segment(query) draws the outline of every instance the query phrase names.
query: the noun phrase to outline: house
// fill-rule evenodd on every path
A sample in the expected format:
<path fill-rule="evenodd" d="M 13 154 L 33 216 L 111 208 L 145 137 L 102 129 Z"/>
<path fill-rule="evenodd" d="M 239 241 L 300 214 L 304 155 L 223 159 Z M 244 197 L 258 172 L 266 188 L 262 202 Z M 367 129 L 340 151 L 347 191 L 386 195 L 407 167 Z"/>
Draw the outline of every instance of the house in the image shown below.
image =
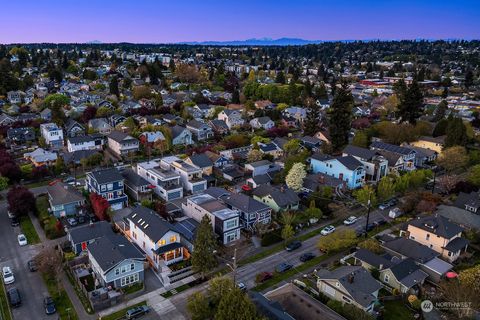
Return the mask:
<path fill-rule="evenodd" d="M 149 161 L 138 163 L 136 169 L 137 173 L 146 180 L 154 187 L 153 192 L 164 200 L 167 201 L 171 201 L 176 199 L 183 198 L 183 187 L 181 183 L 181 176 L 171 168 L 169 164 L 165 164 L 158 160 Z"/>
<path fill-rule="evenodd" d="M 65 164 L 69 165 L 71 164 L 80 165 L 82 159 L 88 158 L 96 154 L 101 154 L 101 152 L 97 150 L 78 150 L 80 151 L 69 152 L 65 152 L 62 156 L 64 160 Z"/>
<path fill-rule="evenodd" d="M 161 160 L 165 161 L 170 164 L 171 168 L 180 175 L 180 177 L 184 190 L 188 193 L 194 194 L 196 193 L 203 192 L 207 187 L 207 181 L 203 177 L 203 170 L 195 165 L 192 165 L 176 157 L 173 156 L 169 158 L 167 157 Z"/>
<path fill-rule="evenodd" d="M 85 127 L 76 121 L 72 119 L 68 119 L 66 123 L 65 124 L 65 132 L 67 137 L 74 137 L 78 136 L 86 134 L 85 133 Z"/>
<path fill-rule="evenodd" d="M 168 266 L 189 258 L 190 254 L 185 246 L 181 242 L 181 235 L 172 224 L 162 218 L 154 211 L 141 206 L 134 207 L 131 213 L 125 218 L 128 223 L 130 234 L 130 240 L 138 246 L 144 252 L 148 261 L 161 276 L 161 280 L 164 284 L 169 280 L 164 275 L 171 272 Z"/>
<path fill-rule="evenodd" d="M 139 139 L 140 143 L 145 146 L 154 147 L 166 142 L 166 139 L 164 135 L 161 131 L 155 131 L 153 132 L 144 132 L 140 134 Z"/>
<path fill-rule="evenodd" d="M 480 215 L 454 206 L 440 205 L 437 209 L 436 214 L 443 216 L 452 221 L 456 223 L 462 227 L 466 230 L 480 230 Z"/>
<path fill-rule="evenodd" d="M 370 149 L 378 151 L 389 161 L 389 166 L 392 167 L 393 162 L 396 157 L 395 165 L 393 166 L 393 170 L 398 171 L 408 171 L 415 170 L 415 161 L 416 153 L 414 150 L 390 144 L 377 141 L 373 141 L 370 146 Z M 395 158 L 392 156 L 395 155 Z"/>
<path fill-rule="evenodd" d="M 74 187 L 68 184 L 61 182 L 57 182 L 48 186 L 47 187 L 48 200 L 50 205 L 50 211 L 54 216 L 58 218 L 62 217 L 75 215 L 82 211 L 82 207 L 85 203 L 85 199 L 81 193 Z"/>
<path fill-rule="evenodd" d="M 159 126 L 163 125 L 164 122 L 159 118 L 153 116 L 147 115 L 148 116 L 140 117 L 138 119 L 139 125 L 143 127 L 149 125 L 155 126 Z"/>
<path fill-rule="evenodd" d="M 270 155 L 275 159 L 280 157 L 283 156 L 283 150 L 274 143 L 272 142 L 268 142 L 270 143 L 258 143 L 258 147 L 261 153 Z"/>
<path fill-rule="evenodd" d="M 214 133 L 211 127 L 206 124 L 206 123 L 195 120 L 191 120 L 186 124 L 186 128 L 191 132 L 196 141 L 200 141 L 208 139 L 212 137 L 213 137 Z"/>
<path fill-rule="evenodd" d="M 262 160 L 250 163 L 244 165 L 244 167 L 246 172 L 250 173 L 252 177 L 254 177 L 258 175 L 261 175 L 274 172 L 279 170 L 278 166 L 271 162 L 267 160 Z"/>
<path fill-rule="evenodd" d="M 68 152 L 73 152 L 81 150 L 99 150 L 99 151 L 103 150 L 104 140 L 103 136 L 99 134 L 93 134 L 91 135 L 81 136 L 81 135 L 73 137 L 67 138 L 67 148 Z"/>
<path fill-rule="evenodd" d="M 435 215 L 433 216 L 428 216 L 411 220 L 408 224 L 407 230 L 406 232 L 409 238 L 430 248 L 441 254 L 442 257 L 450 262 L 454 261 L 459 257 L 461 253 L 466 251 L 469 241 L 461 237 L 463 230 L 463 228 L 440 215 Z"/>
<path fill-rule="evenodd" d="M 109 120 L 110 125 L 114 128 L 118 127 L 116 126 L 121 126 L 121 124 L 127 120 L 127 117 L 118 114 L 114 114 L 110 116 L 108 120 Z"/>
<path fill-rule="evenodd" d="M 300 199 L 294 191 L 289 188 L 283 186 L 279 188 L 274 187 L 266 184 L 262 184 L 253 191 L 253 197 L 254 199 L 264 203 L 271 208 L 275 213 L 282 212 L 286 212 L 292 210 L 298 210 L 300 201 Z"/>
<path fill-rule="evenodd" d="M 203 175 L 205 175 L 209 176 L 213 174 L 213 163 L 210 159 L 205 153 L 200 153 L 202 154 L 194 154 L 185 159 L 185 162 L 192 165 L 196 166 L 202 169 L 203 173 Z"/>
<path fill-rule="evenodd" d="M 215 111 L 215 107 L 214 105 L 204 104 L 199 104 L 192 107 L 196 110 L 201 113 L 202 117 L 205 118 L 213 116 L 213 115 Z"/>
<path fill-rule="evenodd" d="M 144 264 L 145 258 L 141 251 L 134 245 L 121 235 L 113 234 L 98 238 L 87 247 L 88 257 L 91 268 L 98 283 L 105 287 L 111 287 L 116 289 L 128 287 L 137 283 L 142 283 L 144 279 Z"/>
<path fill-rule="evenodd" d="M 135 138 L 126 133 L 119 131 L 112 131 L 108 136 L 108 147 L 114 154 L 120 158 L 129 154 L 137 152 L 139 149 L 139 141 Z"/>
<path fill-rule="evenodd" d="M 378 292 L 382 286 L 367 270 L 359 266 L 342 266 L 332 271 L 323 268 L 317 272 L 317 286 L 318 290 L 330 298 L 343 304 L 348 303 L 367 312 L 372 312 L 375 304 L 378 299 Z"/>
<path fill-rule="evenodd" d="M 176 126 L 170 127 L 170 128 L 172 135 L 172 145 L 189 145 L 193 144 L 192 136 L 192 132 L 186 128 L 178 125 L 174 125 Z"/>
<path fill-rule="evenodd" d="M 287 127 L 296 127 L 298 125 L 298 121 L 295 118 L 282 115 L 280 122 L 282 126 Z"/>
<path fill-rule="evenodd" d="M 134 201 L 139 202 L 146 200 L 151 201 L 153 192 L 154 186 L 145 179 L 139 175 L 134 171 L 129 168 L 121 171 L 121 173 L 124 179 L 125 191 Z"/>
<path fill-rule="evenodd" d="M 213 230 L 218 236 L 222 244 L 226 245 L 240 239 L 240 225 L 239 212 L 238 210 L 229 208 L 224 204 L 211 195 L 203 193 L 188 197 L 186 203 L 182 203 L 182 208 L 185 215 L 194 219 L 199 222 L 202 220 L 203 216 L 207 215 L 211 222 Z"/>
<path fill-rule="evenodd" d="M 0 114 L 0 125 L 3 126 L 9 126 L 15 122 L 16 121 L 14 117 L 6 114 L 5 113 L 1 113 L 3 114 Z"/>
<path fill-rule="evenodd" d="M 222 135 L 228 134 L 229 130 L 229 128 L 227 124 L 222 120 L 214 119 L 209 121 L 209 124 L 215 133 Z"/>
<path fill-rule="evenodd" d="M 244 125 L 245 121 L 242 117 L 242 113 L 238 110 L 224 109 L 226 110 L 222 110 L 218 115 L 216 119 L 224 121 L 230 130 L 233 128 L 240 127 Z"/>
<path fill-rule="evenodd" d="M 365 177 L 367 181 L 378 182 L 380 179 L 388 174 L 388 160 L 376 152 L 368 149 L 359 147 L 352 145 L 347 145 L 344 149 L 342 153 L 343 156 L 352 156 L 358 160 L 364 165 L 365 169 L 366 176 Z"/>
<path fill-rule="evenodd" d="M 476 213 L 476 214 L 480 213 L 479 208 L 480 210 L 480 194 L 477 192 L 471 191 L 473 192 L 467 193 L 461 192 L 459 193 L 457 198 L 454 203 L 454 206 L 461 209 L 465 210 L 469 212 Z"/>
<path fill-rule="evenodd" d="M 22 103 L 22 99 L 25 94 L 24 92 L 18 90 L 16 91 L 11 91 L 7 92 L 7 98 L 11 105 L 12 104 L 20 104 Z"/>
<path fill-rule="evenodd" d="M 247 185 L 254 189 L 257 188 L 262 185 L 270 185 L 272 180 L 272 177 L 268 174 L 264 174 L 262 175 L 258 175 L 254 177 L 251 177 L 246 180 L 246 185 Z"/>
<path fill-rule="evenodd" d="M 331 143 L 331 139 L 330 134 L 329 132 L 325 130 L 320 130 L 322 131 L 318 131 L 315 135 L 315 138 L 317 138 L 323 142 L 324 143 L 329 144 Z"/>
<path fill-rule="evenodd" d="M 230 162 L 226 157 L 221 154 L 218 154 L 214 152 L 208 150 L 203 153 L 210 159 L 210 160 L 215 168 L 221 168 L 228 164 Z"/>
<path fill-rule="evenodd" d="M 86 185 L 85 187 L 88 192 L 93 192 L 100 195 L 108 201 L 113 211 L 114 210 L 119 210 L 128 204 L 128 198 L 124 191 L 124 178 L 116 168 L 109 168 L 105 169 L 87 172 L 86 179 Z"/>
<path fill-rule="evenodd" d="M 32 163 L 35 167 L 48 166 L 54 164 L 57 159 L 57 153 L 47 151 L 41 148 L 38 148 L 32 152 L 24 154 L 24 158 Z"/>
<path fill-rule="evenodd" d="M 344 181 L 326 174 L 320 173 L 315 174 L 307 174 L 303 182 L 302 192 L 303 191 L 308 193 L 320 191 L 324 187 L 330 187 L 334 189 L 344 189 Z"/>
<path fill-rule="evenodd" d="M 107 135 L 111 133 L 112 129 L 113 129 L 106 118 L 97 118 L 89 120 L 88 125 L 88 126 L 91 131 L 99 133 L 103 135 Z"/>
<path fill-rule="evenodd" d="M 63 130 L 54 123 L 44 123 L 40 124 L 40 129 L 41 135 L 45 141 L 45 144 L 51 148 L 55 150 L 61 149 L 62 148 L 64 144 L 63 135 Z"/>
<path fill-rule="evenodd" d="M 283 110 L 282 115 L 288 118 L 294 118 L 296 121 L 301 123 L 302 122 L 306 119 L 307 114 L 307 110 L 304 108 L 299 107 L 295 106 L 291 106 Z"/>
<path fill-rule="evenodd" d="M 419 140 L 409 143 L 413 146 L 432 150 L 436 152 L 437 154 L 441 154 L 444 147 L 445 136 L 434 137 L 424 136 L 419 138 L 417 139 Z"/>
<path fill-rule="evenodd" d="M 429 165 L 430 164 L 434 163 L 438 155 L 439 154 L 435 151 L 430 149 L 418 147 L 406 144 L 402 144 L 403 147 L 413 150 L 416 152 L 415 159 L 415 166 L 418 167 L 425 167 Z"/>
<path fill-rule="evenodd" d="M 246 195 L 241 193 L 222 196 L 222 200 L 229 208 L 237 210 L 240 212 L 240 219 L 242 227 L 254 233 L 259 225 L 268 225 L 271 221 L 271 213 L 272 209 L 267 205 L 252 198 Z"/>
<path fill-rule="evenodd" d="M 92 243 L 97 239 L 107 235 L 113 234 L 112 226 L 110 222 L 106 221 L 98 221 L 72 228 L 67 229 L 67 236 L 68 240 L 71 244 L 73 252 L 78 255 L 86 251 L 88 245 Z"/>
<path fill-rule="evenodd" d="M 314 152 L 318 152 L 321 150 L 322 140 L 319 139 L 315 137 L 308 136 L 304 136 L 300 138 L 300 142 L 303 147 L 309 150 Z"/>
<path fill-rule="evenodd" d="M 320 153 L 315 153 L 311 158 L 310 165 L 313 173 L 323 173 L 339 179 L 345 182 L 348 188 L 353 189 L 361 187 L 365 181 L 365 168 L 362 162 L 351 156 L 334 157 Z"/>
<path fill-rule="evenodd" d="M 428 274 L 422 270 L 420 266 L 416 264 L 414 260 L 409 257 L 381 270 L 379 278 L 383 283 L 394 289 L 400 290 L 398 291 L 404 294 L 408 293 L 417 294 L 420 288 L 428 277 Z"/>
<path fill-rule="evenodd" d="M 40 116 L 43 120 L 47 121 L 47 122 L 52 120 L 52 112 L 49 108 L 45 108 L 40 112 Z"/>
<path fill-rule="evenodd" d="M 23 127 L 25 128 L 11 128 L 7 130 L 7 140 L 12 144 L 19 145 L 23 145 L 27 143 L 30 143 L 35 141 L 35 132 L 33 128 L 27 127 Z"/>
<path fill-rule="evenodd" d="M 259 117 L 255 118 L 250 121 L 250 126 L 255 129 L 260 129 L 269 130 L 275 127 L 275 123 L 267 116 L 263 116 L 265 117 Z"/>
<path fill-rule="evenodd" d="M 259 100 L 254 103 L 255 108 L 263 110 L 273 110 L 276 106 L 275 104 L 268 100 Z"/>
<path fill-rule="evenodd" d="M 181 237 L 181 243 L 187 248 L 188 252 L 193 252 L 194 248 L 194 243 L 196 238 L 198 227 L 201 224 L 194 219 L 185 216 L 180 218 L 176 218 L 173 224 L 176 230 L 180 233 Z"/>

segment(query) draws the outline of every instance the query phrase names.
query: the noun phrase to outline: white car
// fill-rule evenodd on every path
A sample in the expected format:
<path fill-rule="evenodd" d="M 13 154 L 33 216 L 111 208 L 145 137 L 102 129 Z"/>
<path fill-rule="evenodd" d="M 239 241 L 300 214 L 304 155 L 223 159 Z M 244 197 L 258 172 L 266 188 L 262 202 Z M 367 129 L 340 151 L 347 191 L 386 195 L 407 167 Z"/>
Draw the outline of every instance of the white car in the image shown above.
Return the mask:
<path fill-rule="evenodd" d="M 11 219 L 15 217 L 15 215 L 9 210 L 7 210 L 8 217 Z"/>
<path fill-rule="evenodd" d="M 342 222 L 346 225 L 351 225 L 355 223 L 358 219 L 356 216 L 351 216 Z"/>
<path fill-rule="evenodd" d="M 24 246 L 28 244 L 27 239 L 24 234 L 19 234 L 17 238 L 18 242 L 20 246 Z"/>
<path fill-rule="evenodd" d="M 329 225 L 322 229 L 321 234 L 322 235 L 327 235 L 333 233 L 335 231 L 335 227 L 333 225 Z"/>
<path fill-rule="evenodd" d="M 3 280 L 4 284 L 12 284 L 15 280 L 13 273 L 10 267 L 6 266 L 2 268 L 2 272 Z"/>

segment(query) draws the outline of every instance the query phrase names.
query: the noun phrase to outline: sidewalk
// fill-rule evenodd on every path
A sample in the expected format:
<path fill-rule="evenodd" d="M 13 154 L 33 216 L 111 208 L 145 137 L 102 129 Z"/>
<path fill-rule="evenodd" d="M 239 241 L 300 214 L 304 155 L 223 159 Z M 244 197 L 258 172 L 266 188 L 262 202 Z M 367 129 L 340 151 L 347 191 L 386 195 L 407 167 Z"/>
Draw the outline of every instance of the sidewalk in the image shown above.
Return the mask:
<path fill-rule="evenodd" d="M 93 315 L 88 314 L 85 310 L 84 306 L 83 305 L 79 299 L 73 287 L 69 281 L 65 273 L 66 272 L 62 272 L 62 284 L 67 294 L 70 299 L 77 314 L 79 318 L 79 319 L 86 320 L 94 320 L 98 318 L 93 314 Z"/>

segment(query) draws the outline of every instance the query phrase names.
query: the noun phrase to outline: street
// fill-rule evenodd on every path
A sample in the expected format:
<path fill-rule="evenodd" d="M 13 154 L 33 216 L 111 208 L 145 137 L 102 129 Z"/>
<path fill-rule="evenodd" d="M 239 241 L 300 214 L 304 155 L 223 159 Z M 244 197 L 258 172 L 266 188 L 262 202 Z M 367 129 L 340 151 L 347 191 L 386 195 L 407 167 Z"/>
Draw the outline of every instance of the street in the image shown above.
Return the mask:
<path fill-rule="evenodd" d="M 43 280 L 38 272 L 30 272 L 27 266 L 27 262 L 35 256 L 41 248 L 41 244 L 20 247 L 17 241 L 17 235 L 21 232 L 19 227 L 11 228 L 10 221 L 7 215 L 7 206 L 6 201 L 0 201 L 0 243 L 2 243 L 2 248 L 0 251 L 0 267 L 9 266 L 12 268 L 15 278 L 15 283 L 6 286 L 7 288 L 15 287 L 19 290 L 22 300 L 22 304 L 19 308 L 12 309 L 14 319 L 51 319 L 45 313 L 43 306 L 43 298 L 49 294 Z"/>

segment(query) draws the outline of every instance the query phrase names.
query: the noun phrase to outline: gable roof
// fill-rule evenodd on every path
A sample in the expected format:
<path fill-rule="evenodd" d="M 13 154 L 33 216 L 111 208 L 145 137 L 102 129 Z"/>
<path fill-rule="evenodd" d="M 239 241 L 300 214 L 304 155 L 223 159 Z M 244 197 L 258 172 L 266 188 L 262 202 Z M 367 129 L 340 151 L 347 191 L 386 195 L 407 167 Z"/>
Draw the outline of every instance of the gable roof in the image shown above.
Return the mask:
<path fill-rule="evenodd" d="M 386 143 L 377 141 L 375 141 L 371 143 L 370 148 L 373 149 L 385 150 L 391 152 L 402 155 L 408 155 L 412 153 L 415 153 L 415 151 L 410 149 L 399 146 Z"/>
<path fill-rule="evenodd" d="M 176 126 L 170 127 L 170 128 L 172 135 L 172 137 L 173 139 L 179 136 L 186 130 L 189 134 L 191 132 L 186 129 L 186 128 L 178 125 L 174 125 Z"/>
<path fill-rule="evenodd" d="M 89 172 L 88 174 L 90 174 L 97 182 L 97 183 L 101 184 L 118 181 L 123 181 L 123 178 L 119 171 L 115 168 L 108 168 L 106 169 L 98 170 Z"/>
<path fill-rule="evenodd" d="M 354 157 L 349 155 L 348 156 L 340 157 L 335 158 L 343 165 L 350 170 L 355 170 L 359 167 L 363 167 L 363 164 L 358 160 Z"/>
<path fill-rule="evenodd" d="M 420 263 L 425 263 L 440 255 L 439 253 L 413 240 L 400 237 L 386 242 L 383 245 L 384 247 L 393 251 L 403 256 L 411 258 Z"/>
<path fill-rule="evenodd" d="M 266 196 L 270 196 L 275 202 L 279 207 L 285 207 L 291 204 L 298 203 L 300 200 L 298 196 L 294 191 L 287 187 L 282 187 L 284 188 L 279 189 L 267 184 L 263 184 L 258 187 L 253 191 L 253 195 L 257 196 L 262 198 Z"/>
<path fill-rule="evenodd" d="M 363 148 L 352 145 L 348 145 L 344 148 L 343 153 L 346 154 L 363 159 L 368 160 L 372 159 L 376 154 L 376 152 L 372 150 L 366 149 L 368 148 Z"/>
<path fill-rule="evenodd" d="M 58 182 L 54 184 L 47 186 L 47 191 L 50 197 L 51 205 L 53 206 L 72 203 L 75 202 L 83 201 L 84 199 L 83 195 L 79 191 L 73 187 L 69 185 L 62 182 Z"/>
<path fill-rule="evenodd" d="M 427 216 L 420 218 L 415 219 L 409 222 L 409 225 L 411 225 L 444 238 L 450 239 L 463 231 L 463 228 L 456 224 L 451 222 L 446 218 L 440 215 L 435 215 L 433 216 Z"/>
<path fill-rule="evenodd" d="M 226 197 L 222 198 L 222 199 L 226 204 L 246 213 L 254 213 L 262 210 L 271 209 L 268 206 L 244 194 L 239 193 L 237 194 L 232 194 Z"/>
<path fill-rule="evenodd" d="M 113 234 L 112 226 L 109 222 L 105 221 L 100 221 L 88 224 L 76 227 L 68 230 L 71 240 L 76 244 L 99 238 L 100 237 L 105 236 L 109 234 Z"/>
<path fill-rule="evenodd" d="M 204 168 L 213 166 L 213 163 L 208 156 L 204 153 L 199 153 L 201 154 L 195 154 L 190 156 L 189 158 L 193 164 L 201 168 Z"/>
<path fill-rule="evenodd" d="M 167 232 L 172 231 L 177 232 L 176 228 L 172 224 L 165 220 L 152 210 L 142 206 L 136 206 L 132 211 L 126 218 L 136 225 L 138 229 L 147 235 L 152 241 L 156 242 L 160 240 Z"/>
<path fill-rule="evenodd" d="M 420 283 L 428 277 L 428 274 L 421 270 L 419 266 L 415 263 L 413 259 L 407 258 L 390 267 L 390 270 L 398 281 L 408 288 L 413 286 L 418 283 Z"/>
<path fill-rule="evenodd" d="M 374 267 L 379 270 L 382 270 L 388 268 L 394 264 L 390 261 L 392 260 L 387 259 L 384 257 L 376 254 L 366 249 L 361 248 L 354 253 L 355 258 L 356 258 Z"/>
<path fill-rule="evenodd" d="M 112 131 L 108 136 L 108 138 L 113 140 L 117 142 L 121 142 L 125 140 L 136 140 L 135 138 L 126 133 L 119 131 Z"/>

